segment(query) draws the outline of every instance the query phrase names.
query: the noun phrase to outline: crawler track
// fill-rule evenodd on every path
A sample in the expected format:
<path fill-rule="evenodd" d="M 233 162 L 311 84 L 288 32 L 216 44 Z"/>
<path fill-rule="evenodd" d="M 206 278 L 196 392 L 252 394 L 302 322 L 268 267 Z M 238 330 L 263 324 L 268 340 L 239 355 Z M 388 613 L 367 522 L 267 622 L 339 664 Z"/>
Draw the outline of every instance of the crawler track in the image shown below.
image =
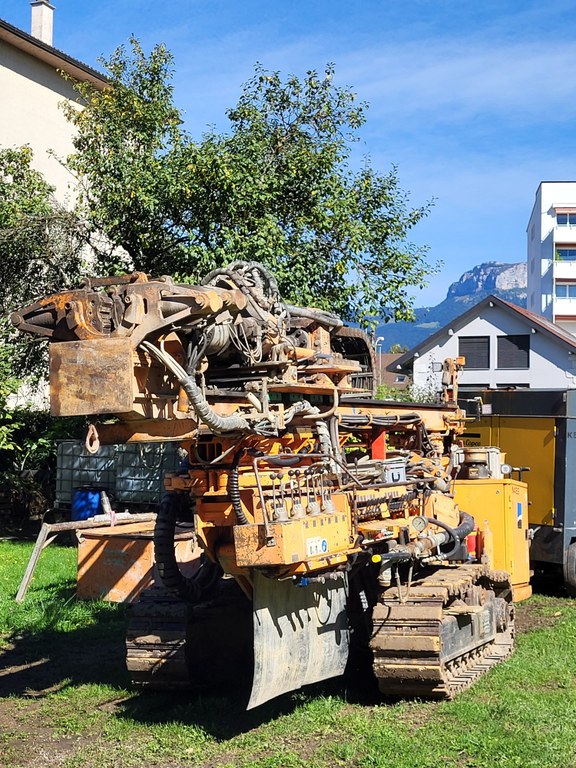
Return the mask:
<path fill-rule="evenodd" d="M 159 689 L 188 688 L 189 682 L 185 653 L 186 631 L 188 611 L 186 604 L 163 588 L 154 587 L 143 592 L 138 601 L 131 605 L 129 610 L 126 640 L 126 663 L 134 685 Z"/>
<path fill-rule="evenodd" d="M 514 644 L 514 621 L 510 582 L 506 574 L 489 571 L 482 565 L 463 565 L 436 569 L 413 581 L 409 589 L 392 587 L 385 590 L 373 613 L 373 634 L 370 645 L 374 655 L 373 668 L 381 692 L 386 695 L 414 696 L 424 698 L 453 698 L 491 668 L 511 654 Z"/>
<path fill-rule="evenodd" d="M 154 587 L 142 593 L 138 601 L 130 607 L 126 639 L 126 664 L 134 685 L 156 689 L 189 689 L 200 690 L 221 685 L 231 686 L 230 669 L 235 669 L 234 681 L 241 685 L 251 678 L 253 658 L 252 607 L 233 579 L 224 578 L 219 583 L 214 595 L 203 603 L 191 606 L 163 587 Z"/>

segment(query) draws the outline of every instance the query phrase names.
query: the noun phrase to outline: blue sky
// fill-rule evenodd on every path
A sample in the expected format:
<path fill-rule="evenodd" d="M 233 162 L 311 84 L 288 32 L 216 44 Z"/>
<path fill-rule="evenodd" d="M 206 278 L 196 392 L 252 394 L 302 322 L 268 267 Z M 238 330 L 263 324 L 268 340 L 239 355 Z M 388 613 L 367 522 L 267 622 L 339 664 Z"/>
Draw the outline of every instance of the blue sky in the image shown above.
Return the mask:
<path fill-rule="evenodd" d="M 442 301 L 450 283 L 468 268 L 487 260 L 515 262 L 526 258 L 525 229 L 540 180 L 576 180 L 576 77 L 576 10 L 572 1 L 554 0 L 545 3 L 528 0 L 404 0 L 349 0 L 345 3 L 323 0 L 266 1 L 182 0 L 161 3 L 148 0 L 55 0 L 54 46 L 93 66 L 133 34 L 148 48 L 161 41 L 175 54 L 175 102 L 185 113 L 188 130 L 197 138 L 208 124 L 226 129 L 225 110 L 236 103 L 242 83 L 249 79 L 258 60 L 268 69 L 297 74 L 335 62 L 337 82 L 351 87 L 370 105 L 361 143 L 354 148 L 358 156 L 369 155 L 372 165 L 383 172 L 397 164 L 400 183 L 415 206 L 435 198 L 430 216 L 413 231 L 412 240 L 429 246 L 429 260 L 443 262 L 441 273 L 431 278 L 429 287 L 415 294 L 418 307 Z M 30 16 L 29 0 L 0 0 L 0 17 L 29 32 Z"/>

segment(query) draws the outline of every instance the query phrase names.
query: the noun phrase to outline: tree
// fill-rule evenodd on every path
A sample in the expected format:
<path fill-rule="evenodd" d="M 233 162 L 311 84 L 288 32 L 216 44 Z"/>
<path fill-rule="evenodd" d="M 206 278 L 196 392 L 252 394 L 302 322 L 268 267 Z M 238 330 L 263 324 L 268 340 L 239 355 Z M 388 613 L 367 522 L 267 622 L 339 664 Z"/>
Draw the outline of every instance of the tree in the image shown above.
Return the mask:
<path fill-rule="evenodd" d="M 13 332 L 9 319 L 11 312 L 43 295 L 60 289 L 65 285 L 77 282 L 83 267 L 82 251 L 84 244 L 81 227 L 75 215 L 65 210 L 53 197 L 53 189 L 38 171 L 32 167 L 33 154 L 28 145 L 20 148 L 0 149 L 0 346 L 0 365 L 3 384 L 0 388 L 0 403 L 5 399 L 7 382 L 12 382 L 12 388 L 17 387 L 20 374 L 38 372 L 39 360 L 42 354 L 38 345 Z"/>
<path fill-rule="evenodd" d="M 120 47 L 104 65 L 110 74 L 111 87 L 100 92 L 87 82 L 77 86 L 86 106 L 82 111 L 69 107 L 67 113 L 78 132 L 69 165 L 83 181 L 83 206 L 92 226 L 125 251 L 123 259 L 103 260 L 104 267 L 133 268 L 158 274 L 170 272 L 194 282 L 209 270 L 237 259 L 260 261 L 275 271 L 283 296 L 293 302 L 334 310 L 351 320 L 375 317 L 405 319 L 411 315 L 410 285 L 422 285 L 432 269 L 425 263 L 425 251 L 406 242 L 407 233 L 428 212 L 428 206 L 409 209 L 407 195 L 399 188 L 396 169 L 380 175 L 366 159 L 360 170 L 352 170 L 352 145 L 365 119 L 365 107 L 350 89 L 335 86 L 333 66 L 329 65 L 321 76 L 315 70 L 286 80 L 257 66 L 255 75 L 244 87 L 237 106 L 229 110 L 230 132 L 222 134 L 210 129 L 197 143 L 182 129 L 180 112 L 174 107 L 171 83 L 172 56 L 160 45 L 147 58 L 138 42 L 132 38 L 130 52 Z"/>
<path fill-rule="evenodd" d="M 46 370 L 45 347 L 15 332 L 10 322 L 10 315 L 21 306 L 49 293 L 78 282 L 83 266 L 84 236 L 78 220 L 55 201 L 52 188 L 32 166 L 33 156 L 31 149 L 26 146 L 13 149 L 0 149 L 0 470 L 3 494 L 9 501 L 13 522 L 21 516 L 23 521 L 32 507 L 39 506 L 45 511 L 49 503 L 46 489 L 40 482 L 43 471 L 55 465 L 55 439 L 70 436 L 78 427 L 77 422 L 69 423 L 62 419 L 51 420 L 47 412 L 26 405 L 15 405 L 13 395 L 21 393 L 25 380 L 31 379 L 34 388 Z M 37 470 L 33 475 L 24 476 L 23 469 Z"/>

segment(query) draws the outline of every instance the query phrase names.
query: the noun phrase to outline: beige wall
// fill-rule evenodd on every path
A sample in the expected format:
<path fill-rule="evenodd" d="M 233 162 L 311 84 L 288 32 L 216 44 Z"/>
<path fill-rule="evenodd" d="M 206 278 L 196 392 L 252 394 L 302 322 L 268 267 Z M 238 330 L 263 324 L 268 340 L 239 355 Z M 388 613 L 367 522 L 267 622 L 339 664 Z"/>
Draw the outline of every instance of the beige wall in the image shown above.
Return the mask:
<path fill-rule="evenodd" d="M 0 147 L 9 148 L 29 144 L 34 152 L 34 165 L 56 189 L 56 197 L 64 204 L 73 197 L 74 179 L 48 151 L 52 149 L 57 157 L 64 158 L 72 151 L 72 129 L 58 105 L 65 99 L 75 100 L 76 95 L 70 83 L 65 81 L 52 67 L 13 47 L 4 41 L 0 41 Z"/>

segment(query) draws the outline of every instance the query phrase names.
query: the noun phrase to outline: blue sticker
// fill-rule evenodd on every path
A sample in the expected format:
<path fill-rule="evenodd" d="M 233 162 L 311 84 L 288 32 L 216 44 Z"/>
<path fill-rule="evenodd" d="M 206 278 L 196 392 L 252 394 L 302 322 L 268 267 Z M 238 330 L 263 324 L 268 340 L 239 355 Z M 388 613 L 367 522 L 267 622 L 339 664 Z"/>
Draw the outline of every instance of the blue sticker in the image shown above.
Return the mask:
<path fill-rule="evenodd" d="M 328 551 L 328 543 L 326 539 L 323 539 L 321 544 L 322 552 L 324 552 L 324 553 Z"/>

